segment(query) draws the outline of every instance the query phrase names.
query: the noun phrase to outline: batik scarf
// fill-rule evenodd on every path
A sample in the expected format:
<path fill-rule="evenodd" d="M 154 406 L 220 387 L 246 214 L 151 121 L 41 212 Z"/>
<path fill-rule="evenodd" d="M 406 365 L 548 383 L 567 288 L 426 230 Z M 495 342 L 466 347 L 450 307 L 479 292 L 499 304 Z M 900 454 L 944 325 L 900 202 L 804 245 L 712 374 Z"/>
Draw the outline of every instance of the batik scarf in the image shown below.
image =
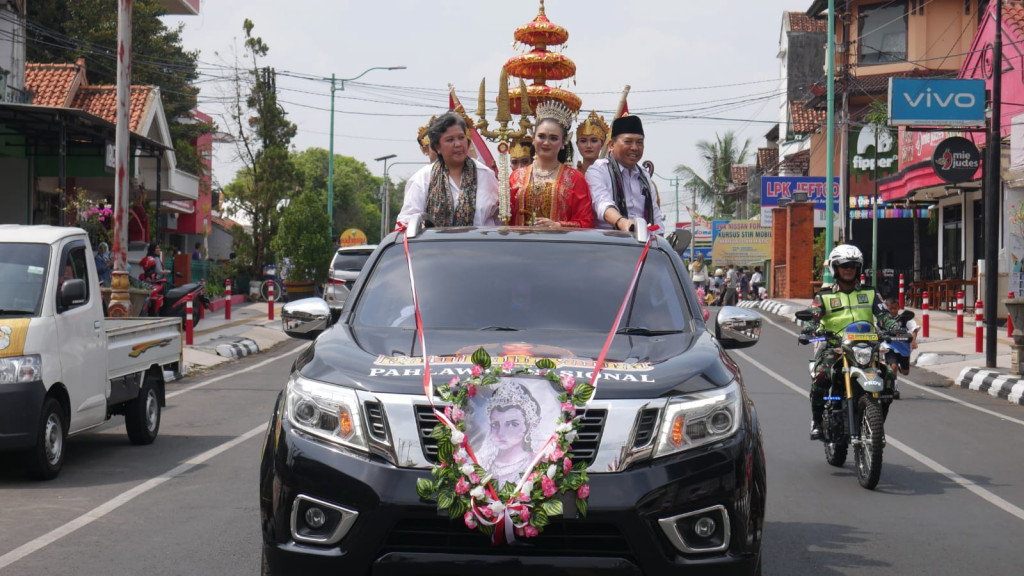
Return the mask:
<path fill-rule="evenodd" d="M 425 218 L 435 226 L 441 227 L 460 226 L 473 226 L 475 218 L 477 183 L 477 167 L 473 159 L 467 158 L 463 168 L 462 181 L 458 202 L 453 205 L 452 196 L 449 186 L 449 171 L 443 160 L 436 161 L 432 167 L 425 210 Z"/>
<path fill-rule="evenodd" d="M 627 208 L 627 203 L 625 197 L 625 188 L 622 175 L 621 170 L 618 164 L 610 155 L 608 158 L 608 167 L 611 178 L 612 192 L 613 199 L 619 212 L 623 217 L 630 218 Z M 641 190 L 644 201 L 644 212 L 643 217 L 649 223 L 653 223 L 653 202 L 649 183 L 647 178 L 640 174 Z"/>

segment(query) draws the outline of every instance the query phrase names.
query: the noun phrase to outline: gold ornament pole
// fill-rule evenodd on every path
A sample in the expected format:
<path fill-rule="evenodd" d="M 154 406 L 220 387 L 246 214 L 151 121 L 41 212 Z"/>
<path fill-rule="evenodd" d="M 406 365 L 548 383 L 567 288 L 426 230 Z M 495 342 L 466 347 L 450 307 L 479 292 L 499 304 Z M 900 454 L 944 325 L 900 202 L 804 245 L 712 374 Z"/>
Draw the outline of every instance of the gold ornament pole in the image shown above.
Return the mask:
<path fill-rule="evenodd" d="M 613 117 L 613 122 L 622 116 L 626 106 L 627 97 L 631 87 L 630 85 L 625 85 L 616 109 L 615 115 Z M 599 158 L 606 158 L 610 142 L 611 136 L 609 131 L 609 136 L 604 145 L 599 155 Z"/>
<path fill-rule="evenodd" d="M 514 131 L 507 127 L 512 120 L 510 111 L 506 69 L 502 67 L 499 83 L 498 108 L 495 120 L 500 126 L 495 130 L 487 130 L 488 122 L 485 116 L 485 79 L 481 80 L 477 112 L 478 117 L 477 130 L 482 136 L 498 143 L 499 212 L 498 218 L 507 225 L 511 216 L 509 181 L 509 147 L 512 140 L 521 138 L 527 134 L 532 125 L 529 117 L 532 113 L 529 104 L 525 82 L 520 78 L 522 113 L 519 122 L 519 129 Z"/>

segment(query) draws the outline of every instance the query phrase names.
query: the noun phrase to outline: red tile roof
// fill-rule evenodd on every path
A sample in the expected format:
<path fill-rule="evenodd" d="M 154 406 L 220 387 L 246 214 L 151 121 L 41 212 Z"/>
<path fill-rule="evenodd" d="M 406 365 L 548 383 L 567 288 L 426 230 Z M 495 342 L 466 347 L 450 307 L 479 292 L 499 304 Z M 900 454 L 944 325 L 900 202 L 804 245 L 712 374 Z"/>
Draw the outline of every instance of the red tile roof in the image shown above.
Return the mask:
<path fill-rule="evenodd" d="M 757 165 L 758 171 L 768 175 L 777 175 L 779 166 L 779 149 L 776 147 L 757 148 Z"/>
<path fill-rule="evenodd" d="M 791 175 L 807 175 L 809 169 L 810 157 L 810 150 L 804 150 L 787 156 L 781 163 L 781 166 L 785 168 L 787 173 Z"/>
<path fill-rule="evenodd" d="M 116 124 L 116 86 L 89 86 L 87 79 L 84 59 L 79 59 L 76 64 L 56 63 L 26 63 L 26 90 L 32 93 L 34 105 L 77 108 Z M 154 88 L 147 85 L 131 86 L 131 98 L 129 130 L 137 133 L 148 108 L 150 95 Z"/>
<path fill-rule="evenodd" d="M 27 63 L 26 68 L 26 75 L 25 86 L 27 91 L 33 93 L 33 103 L 38 105 L 56 107 L 63 107 L 67 106 L 74 89 L 76 80 L 81 73 L 81 82 L 85 84 L 85 71 L 76 64 L 58 63 L 45 64 Z"/>
<path fill-rule="evenodd" d="M 787 12 L 789 18 L 791 30 L 799 32 L 827 32 L 827 19 L 810 18 L 804 12 Z"/>
<path fill-rule="evenodd" d="M 1013 3 L 1003 2 L 1003 25 L 1015 29 L 1019 37 L 1024 37 L 1024 5 L 1018 2 Z"/>
<path fill-rule="evenodd" d="M 827 110 L 816 109 L 807 107 L 805 103 L 790 101 L 790 118 L 791 132 L 798 134 L 807 134 L 816 132 L 824 126 Z"/>
<path fill-rule="evenodd" d="M 750 167 L 746 165 L 733 165 L 731 168 L 731 182 L 735 184 L 745 184 L 749 181 Z"/>

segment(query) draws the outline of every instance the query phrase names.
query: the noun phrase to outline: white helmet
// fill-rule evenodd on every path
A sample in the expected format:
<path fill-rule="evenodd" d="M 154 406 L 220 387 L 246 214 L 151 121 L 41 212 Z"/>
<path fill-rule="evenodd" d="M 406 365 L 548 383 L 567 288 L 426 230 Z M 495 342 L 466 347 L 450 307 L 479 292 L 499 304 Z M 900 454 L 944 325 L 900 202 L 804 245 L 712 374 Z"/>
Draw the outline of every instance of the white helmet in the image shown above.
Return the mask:
<path fill-rule="evenodd" d="M 855 246 L 847 244 L 842 244 L 834 248 L 828 256 L 827 264 L 834 278 L 838 278 L 839 273 L 838 269 L 840 265 L 848 263 L 856 263 L 858 275 L 863 267 L 863 253 Z"/>

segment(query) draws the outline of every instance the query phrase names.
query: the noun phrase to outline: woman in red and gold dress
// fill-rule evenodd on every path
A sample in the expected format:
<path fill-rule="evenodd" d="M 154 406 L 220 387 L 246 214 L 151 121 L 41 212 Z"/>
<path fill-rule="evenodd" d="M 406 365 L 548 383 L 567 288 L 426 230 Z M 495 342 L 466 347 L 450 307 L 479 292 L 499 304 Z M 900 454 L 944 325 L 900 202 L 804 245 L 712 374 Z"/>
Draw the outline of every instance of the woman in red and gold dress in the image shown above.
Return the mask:
<path fill-rule="evenodd" d="M 531 165 L 518 169 L 510 175 L 511 203 L 512 211 L 510 225 L 517 226 L 562 227 L 592 228 L 594 220 L 589 187 L 581 171 L 565 164 L 570 154 L 568 136 L 573 120 L 573 113 L 559 102 L 545 102 L 537 106 L 537 122 L 533 137 L 535 159 Z"/>

